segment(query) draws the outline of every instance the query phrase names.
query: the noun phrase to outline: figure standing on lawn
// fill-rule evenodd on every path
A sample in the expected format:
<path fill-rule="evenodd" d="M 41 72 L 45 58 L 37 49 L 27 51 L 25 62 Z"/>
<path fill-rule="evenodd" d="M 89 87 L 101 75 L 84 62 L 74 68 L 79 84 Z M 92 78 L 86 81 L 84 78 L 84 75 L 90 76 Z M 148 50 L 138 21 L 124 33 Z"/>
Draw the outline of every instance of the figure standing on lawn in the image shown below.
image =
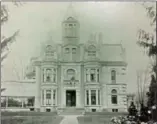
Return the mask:
<path fill-rule="evenodd" d="M 135 104 L 134 106 L 134 102 L 131 102 L 131 104 L 128 110 L 129 111 L 129 115 L 132 116 L 136 116 L 137 114 L 137 110 Z"/>

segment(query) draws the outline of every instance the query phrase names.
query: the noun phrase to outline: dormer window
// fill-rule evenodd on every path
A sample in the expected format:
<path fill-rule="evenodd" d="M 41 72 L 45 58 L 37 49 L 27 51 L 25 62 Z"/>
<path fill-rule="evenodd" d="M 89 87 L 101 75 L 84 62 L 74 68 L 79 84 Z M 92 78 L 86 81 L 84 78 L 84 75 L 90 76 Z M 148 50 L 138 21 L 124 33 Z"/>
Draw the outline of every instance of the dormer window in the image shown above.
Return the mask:
<path fill-rule="evenodd" d="M 65 52 L 67 55 L 70 51 L 69 48 L 65 48 Z"/>
<path fill-rule="evenodd" d="M 76 48 L 72 48 L 72 54 L 76 54 Z"/>
<path fill-rule="evenodd" d="M 114 83 L 115 85 L 116 81 L 116 72 L 117 71 L 113 70 L 111 72 L 111 79 L 112 83 Z"/>
<path fill-rule="evenodd" d="M 88 56 L 94 57 L 95 55 L 96 57 L 96 47 L 92 45 L 88 47 Z"/>
<path fill-rule="evenodd" d="M 53 56 L 54 54 L 52 48 L 52 46 L 51 45 L 47 45 L 46 50 L 46 56 Z"/>

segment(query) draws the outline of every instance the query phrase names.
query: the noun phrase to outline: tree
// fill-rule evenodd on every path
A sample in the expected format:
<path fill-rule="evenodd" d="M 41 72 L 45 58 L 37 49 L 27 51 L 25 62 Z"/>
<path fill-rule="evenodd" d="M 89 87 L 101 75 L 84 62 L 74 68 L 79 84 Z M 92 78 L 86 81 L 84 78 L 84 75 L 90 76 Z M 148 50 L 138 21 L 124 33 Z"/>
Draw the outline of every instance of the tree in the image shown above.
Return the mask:
<path fill-rule="evenodd" d="M 146 10 L 147 15 L 150 20 L 150 25 L 152 28 L 152 32 L 148 32 L 142 29 L 141 28 L 138 32 L 138 44 L 148 50 L 148 55 L 149 57 L 154 59 L 156 61 L 152 66 L 152 71 L 155 73 L 151 75 L 151 81 L 149 89 L 149 92 L 147 93 L 148 97 L 148 106 L 150 109 L 153 105 L 157 105 L 157 42 L 155 37 L 156 33 L 156 17 L 157 13 L 156 12 L 156 8 L 155 4 L 153 5 L 149 5 L 145 3 L 143 5 Z M 156 118 L 152 118 L 155 120 L 157 120 L 157 116 Z M 157 110 L 156 108 L 156 112 L 157 114 Z"/>
<path fill-rule="evenodd" d="M 147 84 L 148 84 L 150 78 L 149 77 L 150 75 L 149 74 L 150 72 L 148 67 L 146 70 L 141 70 L 137 71 L 137 89 L 138 87 L 137 92 L 136 100 L 137 106 L 141 106 L 142 104 L 145 105 L 147 101 L 146 96 L 147 88 L 148 88 Z"/>
<path fill-rule="evenodd" d="M 8 56 L 9 52 L 9 45 L 13 43 L 16 39 L 17 34 L 18 36 L 19 30 L 17 30 L 17 31 L 13 33 L 14 34 L 8 37 L 5 37 L 2 33 L 1 40 L 1 62 Z M 6 6 L 7 5 L 1 5 L 1 11 L 0 9 L 1 19 L 1 26 L 3 26 L 3 24 L 7 22 L 9 18 L 8 10 Z M 17 6 L 20 5 L 16 2 L 13 3 Z"/>
<path fill-rule="evenodd" d="M 2 33 L 1 36 L 1 43 L 0 45 L 1 49 L 0 53 L 1 51 L 1 67 L 2 65 L 2 61 L 8 56 L 9 52 L 9 47 L 10 49 L 9 45 L 13 43 L 16 39 L 17 34 L 18 36 L 19 30 L 17 30 L 17 31 L 13 33 L 14 34 L 8 37 L 5 37 Z M 2 28 L 3 24 L 7 22 L 9 17 L 8 11 L 6 5 L 2 5 L 1 3 L 1 8 L 0 12 L 1 18 L 1 26 Z M 13 1 L 14 5 L 18 6 L 19 5 L 22 3 L 15 1 Z M 4 90 L 0 88 L 0 94 L 3 90 L 4 92 Z M 1 113 L 0 115 L 0 121 L 1 119 Z M 0 86 L 1 88 L 1 84 L 0 82 Z M 0 107 L 1 109 L 1 104 Z"/>

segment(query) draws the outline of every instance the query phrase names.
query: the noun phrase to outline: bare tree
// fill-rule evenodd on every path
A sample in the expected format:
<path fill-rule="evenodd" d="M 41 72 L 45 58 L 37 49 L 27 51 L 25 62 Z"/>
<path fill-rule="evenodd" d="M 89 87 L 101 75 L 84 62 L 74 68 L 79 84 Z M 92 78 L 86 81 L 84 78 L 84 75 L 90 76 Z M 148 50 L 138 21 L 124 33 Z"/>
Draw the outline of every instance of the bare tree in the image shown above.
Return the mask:
<path fill-rule="evenodd" d="M 3 35 L 5 34 L 0 34 L 2 35 L 1 38 L 1 52 L 0 50 L 1 54 L 1 62 L 8 56 L 9 52 L 10 48 L 9 50 L 11 44 L 15 41 L 16 41 L 16 37 L 19 33 L 19 30 L 18 30 L 11 35 L 12 36 L 6 37 Z M 9 18 L 8 10 L 6 5 L 5 4 L 1 4 L 1 8 L 0 12 L 1 18 L 1 26 L 3 26 L 3 24 L 7 22 Z M 13 3 L 15 6 L 23 5 L 22 4 L 20 1 L 14 0 Z"/>
<path fill-rule="evenodd" d="M 137 86 L 138 90 L 137 88 L 137 94 L 136 103 L 139 105 L 146 104 L 147 100 L 146 97 L 147 99 L 146 95 L 148 87 L 150 80 L 150 72 L 149 68 L 145 70 L 138 70 L 137 73 Z"/>
<path fill-rule="evenodd" d="M 24 79 L 25 75 L 25 66 L 22 60 L 20 59 L 19 58 L 18 62 L 15 62 L 13 59 L 13 66 L 12 71 L 15 76 L 16 76 L 17 80 L 19 80 L 19 81 Z"/>

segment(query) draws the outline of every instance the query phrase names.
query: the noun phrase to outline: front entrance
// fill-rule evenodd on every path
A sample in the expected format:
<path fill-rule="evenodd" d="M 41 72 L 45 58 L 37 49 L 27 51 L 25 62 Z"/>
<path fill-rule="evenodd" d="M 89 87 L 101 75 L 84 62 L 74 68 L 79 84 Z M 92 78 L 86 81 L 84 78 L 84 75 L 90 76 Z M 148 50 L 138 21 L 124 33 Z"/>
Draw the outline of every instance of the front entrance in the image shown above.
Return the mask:
<path fill-rule="evenodd" d="M 74 90 L 67 90 L 66 93 L 66 105 L 67 107 L 71 107 L 76 106 L 76 91 Z"/>

